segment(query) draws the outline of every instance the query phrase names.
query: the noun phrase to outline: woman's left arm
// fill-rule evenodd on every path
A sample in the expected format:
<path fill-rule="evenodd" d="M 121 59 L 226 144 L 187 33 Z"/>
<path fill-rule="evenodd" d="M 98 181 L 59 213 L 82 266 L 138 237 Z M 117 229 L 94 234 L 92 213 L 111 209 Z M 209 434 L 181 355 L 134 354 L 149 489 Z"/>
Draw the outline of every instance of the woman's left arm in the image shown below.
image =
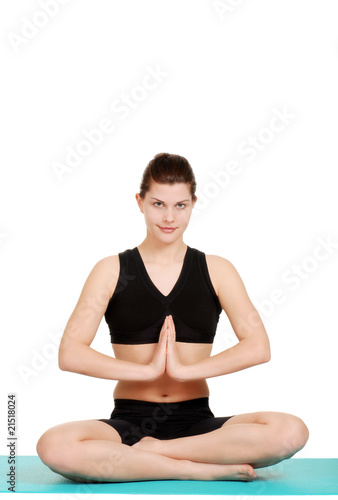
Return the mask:
<path fill-rule="evenodd" d="M 270 360 L 270 343 L 264 326 L 260 316 L 249 298 L 243 282 L 234 266 L 226 259 L 216 256 L 211 256 L 212 264 L 217 280 L 217 294 L 221 305 L 228 317 L 232 327 L 239 341 L 236 345 L 220 353 L 189 365 L 182 365 L 179 360 L 178 351 L 175 344 L 175 327 L 172 318 L 170 318 L 167 342 L 167 363 L 166 370 L 169 376 L 178 381 L 186 381 L 209 378 L 239 371 L 252 366 L 264 363 Z"/>

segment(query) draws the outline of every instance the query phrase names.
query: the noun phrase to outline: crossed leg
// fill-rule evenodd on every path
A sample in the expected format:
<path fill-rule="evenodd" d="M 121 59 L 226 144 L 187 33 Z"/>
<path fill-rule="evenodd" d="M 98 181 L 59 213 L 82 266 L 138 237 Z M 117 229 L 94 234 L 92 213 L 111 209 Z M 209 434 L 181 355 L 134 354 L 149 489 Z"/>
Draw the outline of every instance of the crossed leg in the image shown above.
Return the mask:
<path fill-rule="evenodd" d="M 41 459 L 51 470 L 73 480 L 81 482 L 117 482 L 168 479 L 195 480 L 234 480 L 249 481 L 254 479 L 256 475 L 253 469 L 273 464 L 292 456 L 304 446 L 308 438 L 308 430 L 302 420 L 289 414 L 272 412 L 259 412 L 235 416 L 228 420 L 220 429 L 199 435 L 168 440 L 160 440 L 145 438 L 132 446 L 122 444 L 120 436 L 115 429 L 103 422 L 91 420 L 60 424 L 46 431 L 40 438 L 37 444 L 37 452 Z"/>
<path fill-rule="evenodd" d="M 53 471 L 69 479 L 79 482 L 118 482 L 171 479 L 186 480 L 229 480 L 252 481 L 256 475 L 252 467 L 246 464 L 227 465 L 208 463 L 200 463 L 184 459 L 175 459 L 122 444 L 120 436 L 115 429 L 103 422 L 95 420 L 86 420 L 65 423 L 57 425 L 46 431 L 39 439 L 36 449 L 41 460 Z"/>
<path fill-rule="evenodd" d="M 257 412 L 234 416 L 224 423 L 221 428 L 204 434 L 168 440 L 159 440 L 151 438 L 144 438 L 132 446 L 138 449 L 150 451 L 154 453 L 177 459 L 186 459 L 199 462 L 225 464 L 235 464 L 246 463 L 255 468 L 270 466 L 290 457 L 303 448 L 309 437 L 309 430 L 301 419 L 288 413 L 272 412 Z"/>

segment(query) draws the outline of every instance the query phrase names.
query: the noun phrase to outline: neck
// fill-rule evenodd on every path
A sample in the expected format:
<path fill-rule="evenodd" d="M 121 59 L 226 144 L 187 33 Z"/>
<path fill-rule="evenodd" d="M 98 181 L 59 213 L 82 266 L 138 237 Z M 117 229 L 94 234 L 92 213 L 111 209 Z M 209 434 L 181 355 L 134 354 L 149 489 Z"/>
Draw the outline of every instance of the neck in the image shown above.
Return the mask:
<path fill-rule="evenodd" d="M 138 245 L 138 248 L 146 260 L 163 264 L 168 264 L 172 263 L 176 261 L 181 261 L 184 257 L 187 247 L 187 245 L 183 242 L 183 238 L 178 239 L 171 243 L 165 243 L 162 241 L 153 238 L 151 234 L 147 233 L 146 237 L 140 245 Z"/>

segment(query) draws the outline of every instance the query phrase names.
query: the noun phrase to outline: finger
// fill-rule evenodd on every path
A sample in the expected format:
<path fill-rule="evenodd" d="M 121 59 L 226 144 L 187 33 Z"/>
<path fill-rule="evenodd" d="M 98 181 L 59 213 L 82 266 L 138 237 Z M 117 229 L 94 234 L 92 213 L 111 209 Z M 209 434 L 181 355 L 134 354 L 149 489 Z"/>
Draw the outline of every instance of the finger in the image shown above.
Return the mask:
<path fill-rule="evenodd" d="M 169 316 L 169 321 L 172 327 L 174 328 L 174 323 L 172 315 Z"/>
<path fill-rule="evenodd" d="M 159 337 L 159 341 L 164 341 L 167 335 L 167 319 L 165 319 L 161 329 Z"/>
<path fill-rule="evenodd" d="M 167 329 L 168 327 L 168 318 L 166 317 L 164 321 L 162 327 L 162 329 L 161 332 L 163 329 L 164 333 Z"/>
<path fill-rule="evenodd" d="M 175 341 L 176 339 L 176 333 L 174 324 L 172 316 L 170 316 L 169 325 L 172 339 Z"/>
<path fill-rule="evenodd" d="M 171 327 L 170 316 L 167 316 L 167 330 L 168 338 L 172 337 L 171 336 Z"/>

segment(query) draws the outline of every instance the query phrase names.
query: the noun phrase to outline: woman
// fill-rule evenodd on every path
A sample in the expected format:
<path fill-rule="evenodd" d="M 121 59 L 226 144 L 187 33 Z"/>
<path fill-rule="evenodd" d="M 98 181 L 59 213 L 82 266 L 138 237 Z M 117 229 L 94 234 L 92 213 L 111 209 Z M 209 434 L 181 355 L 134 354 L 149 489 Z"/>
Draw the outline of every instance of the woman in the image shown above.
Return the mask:
<path fill-rule="evenodd" d="M 144 171 L 140 192 L 135 196 L 140 210 L 144 215 L 147 231 L 146 238 L 139 246 L 100 260 L 90 272 L 75 308 L 65 328 L 59 350 L 59 365 L 62 370 L 118 381 L 114 391 L 115 407 L 109 419 L 74 421 L 54 426 L 42 435 L 37 444 L 37 452 L 43 462 L 53 471 L 78 482 L 114 482 L 169 479 L 192 480 L 234 480 L 251 481 L 257 477 L 254 469 L 275 464 L 292 456 L 304 446 L 308 438 L 308 429 L 301 419 L 290 414 L 266 411 L 216 418 L 209 408 L 207 378 L 229 374 L 270 360 L 269 340 L 260 317 L 250 300 L 242 281 L 233 265 L 225 258 L 204 253 L 185 244 L 182 239 L 196 201 L 196 183 L 190 164 L 181 156 L 162 153 L 155 156 Z M 221 310 L 226 313 L 239 340 L 236 345 L 211 357 L 211 347 Z M 115 358 L 98 352 L 90 347 L 103 315 L 109 326 Z"/>

